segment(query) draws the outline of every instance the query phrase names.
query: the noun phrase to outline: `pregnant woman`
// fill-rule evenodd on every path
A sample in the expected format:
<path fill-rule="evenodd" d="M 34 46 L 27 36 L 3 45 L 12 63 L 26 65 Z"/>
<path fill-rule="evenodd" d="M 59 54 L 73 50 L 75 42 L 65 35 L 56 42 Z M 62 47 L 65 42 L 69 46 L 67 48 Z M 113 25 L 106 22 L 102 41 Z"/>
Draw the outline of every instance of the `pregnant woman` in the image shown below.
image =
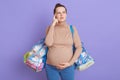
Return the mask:
<path fill-rule="evenodd" d="M 70 30 L 70 26 L 66 21 L 67 14 L 67 10 L 65 6 L 59 3 L 58 2 L 55 6 L 54 11 L 54 15 L 52 23 L 47 27 L 46 32 L 45 44 L 47 45 L 49 49 L 47 55 L 46 67 L 45 67 L 48 80 L 60 80 L 61 77 L 61 80 L 74 80 L 74 73 L 75 69 L 73 68 L 75 68 L 74 63 L 75 61 L 79 56 L 82 50 L 81 41 L 79 35 L 75 26 L 73 26 L 74 32 L 74 34 L 72 38 L 72 34 Z M 76 49 L 74 53 L 73 54 L 72 45 L 74 44 Z"/>

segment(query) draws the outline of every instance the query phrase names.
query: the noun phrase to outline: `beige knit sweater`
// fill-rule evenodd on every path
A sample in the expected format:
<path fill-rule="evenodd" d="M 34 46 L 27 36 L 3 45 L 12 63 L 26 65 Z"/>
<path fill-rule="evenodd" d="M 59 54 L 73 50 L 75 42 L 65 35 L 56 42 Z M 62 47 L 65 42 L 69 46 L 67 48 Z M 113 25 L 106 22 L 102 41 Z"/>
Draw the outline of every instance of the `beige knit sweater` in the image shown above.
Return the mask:
<path fill-rule="evenodd" d="M 74 36 L 72 39 L 72 34 L 70 30 L 70 24 L 69 26 L 66 22 L 61 24 L 57 24 L 53 27 L 49 26 L 50 27 L 47 27 L 46 31 L 46 35 L 45 44 L 47 45 L 49 49 L 47 55 L 47 64 L 50 64 L 54 66 L 58 65 L 60 63 L 64 62 L 68 62 L 72 65 L 73 65 L 75 61 L 79 56 L 82 50 L 81 45 L 81 43 L 79 35 L 75 26 L 73 26 L 74 32 Z M 73 55 L 72 45 L 74 44 L 76 48 L 76 50 L 74 54 Z"/>

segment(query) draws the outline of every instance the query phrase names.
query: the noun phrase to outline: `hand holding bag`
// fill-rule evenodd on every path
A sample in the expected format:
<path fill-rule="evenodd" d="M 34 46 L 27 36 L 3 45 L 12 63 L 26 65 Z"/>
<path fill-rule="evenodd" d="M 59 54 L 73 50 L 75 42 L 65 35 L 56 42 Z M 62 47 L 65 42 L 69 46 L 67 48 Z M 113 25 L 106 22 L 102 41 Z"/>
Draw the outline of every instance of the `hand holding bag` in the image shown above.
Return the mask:
<path fill-rule="evenodd" d="M 78 59 L 76 60 L 74 64 L 75 64 L 75 68 L 81 71 L 85 70 L 94 64 L 94 59 L 90 56 L 86 50 L 86 47 L 85 49 L 84 45 L 82 41 L 82 53 L 80 53 L 80 55 Z M 70 30 L 72 34 L 72 38 L 73 37 L 74 31 L 72 25 L 70 25 Z M 76 49 L 74 45 L 73 46 L 73 53 L 74 53 Z"/>

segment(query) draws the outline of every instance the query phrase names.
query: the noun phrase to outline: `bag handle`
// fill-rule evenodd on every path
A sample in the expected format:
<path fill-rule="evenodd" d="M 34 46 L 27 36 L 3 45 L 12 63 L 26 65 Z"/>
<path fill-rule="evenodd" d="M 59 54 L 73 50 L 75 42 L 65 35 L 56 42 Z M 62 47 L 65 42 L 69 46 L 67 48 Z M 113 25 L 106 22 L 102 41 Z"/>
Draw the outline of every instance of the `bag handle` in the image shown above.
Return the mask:
<path fill-rule="evenodd" d="M 71 24 L 70 26 L 70 30 L 72 34 L 72 36 L 73 38 L 74 30 L 72 26 Z M 82 46 L 82 48 L 84 48 L 83 45 L 84 47 L 84 43 L 82 42 L 81 42 Z M 84 50 L 86 51 L 85 48 Z"/>
<path fill-rule="evenodd" d="M 72 36 L 73 38 L 74 30 L 72 26 L 71 24 L 70 26 L 70 30 L 72 34 Z"/>

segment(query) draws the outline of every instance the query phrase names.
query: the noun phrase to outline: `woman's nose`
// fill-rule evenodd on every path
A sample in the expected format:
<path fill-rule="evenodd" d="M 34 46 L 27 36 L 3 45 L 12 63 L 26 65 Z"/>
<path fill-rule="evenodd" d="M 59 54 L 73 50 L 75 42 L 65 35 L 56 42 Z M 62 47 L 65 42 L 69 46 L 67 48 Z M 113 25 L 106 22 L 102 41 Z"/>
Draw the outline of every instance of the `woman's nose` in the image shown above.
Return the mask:
<path fill-rule="evenodd" d="M 61 13 L 60 15 L 62 16 L 64 14 Z"/>

